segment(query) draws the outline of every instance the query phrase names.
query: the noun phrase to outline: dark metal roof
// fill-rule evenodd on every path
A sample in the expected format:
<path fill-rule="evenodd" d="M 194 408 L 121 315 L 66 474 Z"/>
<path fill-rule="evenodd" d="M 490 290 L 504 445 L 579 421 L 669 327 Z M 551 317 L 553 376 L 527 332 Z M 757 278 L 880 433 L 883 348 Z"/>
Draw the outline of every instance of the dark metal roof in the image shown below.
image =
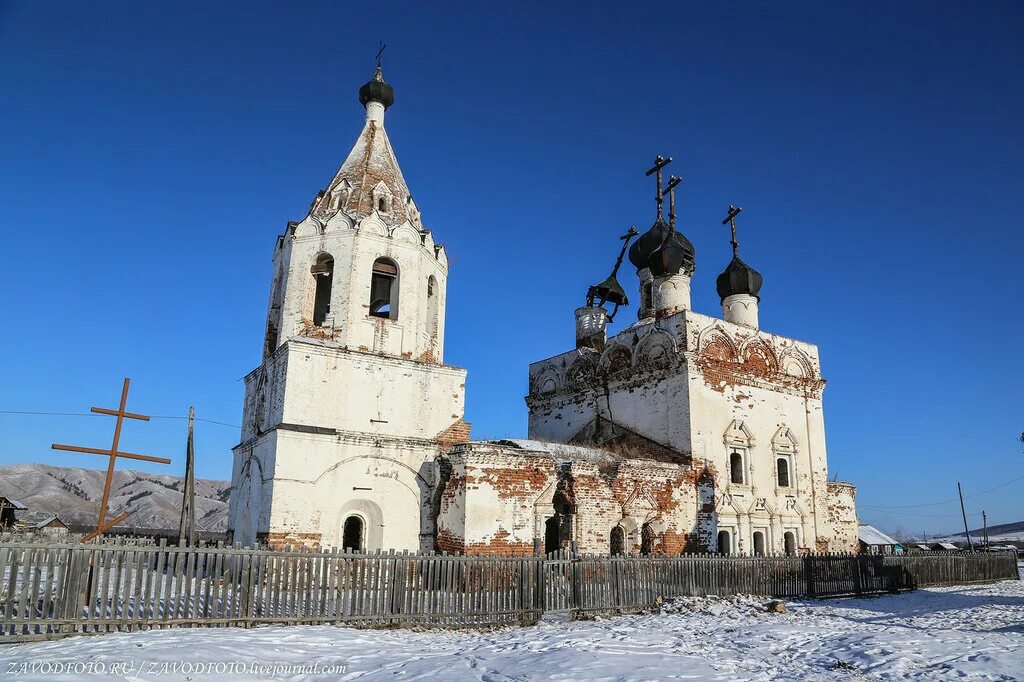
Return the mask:
<path fill-rule="evenodd" d="M 390 107 L 394 102 L 394 91 L 391 85 L 384 81 L 381 68 L 378 66 L 373 77 L 359 89 L 359 101 L 365 107 L 369 101 L 373 101 L 380 102 L 386 108 Z"/>
<path fill-rule="evenodd" d="M 717 292 L 722 300 L 732 295 L 741 294 L 747 294 L 759 299 L 758 294 L 764 282 L 761 274 L 745 263 L 735 254 L 728 266 L 718 277 L 716 281 Z"/>
<path fill-rule="evenodd" d="M 655 277 L 676 274 L 683 272 L 691 276 L 695 270 L 695 247 L 682 233 L 673 230 L 660 214 L 652 227 L 635 241 L 629 251 L 630 262 L 638 269 L 649 268 Z"/>

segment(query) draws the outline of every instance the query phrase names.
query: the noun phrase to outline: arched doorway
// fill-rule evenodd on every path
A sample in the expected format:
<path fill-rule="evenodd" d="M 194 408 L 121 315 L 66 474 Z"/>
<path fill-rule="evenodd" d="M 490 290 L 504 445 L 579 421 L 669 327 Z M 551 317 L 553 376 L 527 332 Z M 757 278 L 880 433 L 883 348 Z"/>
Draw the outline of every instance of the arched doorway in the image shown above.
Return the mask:
<path fill-rule="evenodd" d="M 620 526 L 616 526 L 611 530 L 610 537 L 610 555 L 617 556 L 624 554 L 625 546 L 625 534 L 624 529 Z"/>
<path fill-rule="evenodd" d="M 784 535 L 784 543 L 785 553 L 790 556 L 796 555 L 796 542 L 794 533 L 788 530 Z"/>
<path fill-rule="evenodd" d="M 358 516 L 353 515 L 346 518 L 343 528 L 343 549 L 347 551 L 362 552 L 364 545 L 364 522 L 362 518 Z"/>
<path fill-rule="evenodd" d="M 545 522 L 545 554 L 550 554 L 559 551 L 562 547 L 561 539 L 562 537 L 562 521 L 560 515 L 556 513 Z"/>
<path fill-rule="evenodd" d="M 763 531 L 755 531 L 753 534 L 754 556 L 765 556 L 765 539 Z"/>
<path fill-rule="evenodd" d="M 719 553 L 727 555 L 731 553 L 731 542 L 730 533 L 727 531 L 723 530 L 718 532 L 718 549 Z"/>

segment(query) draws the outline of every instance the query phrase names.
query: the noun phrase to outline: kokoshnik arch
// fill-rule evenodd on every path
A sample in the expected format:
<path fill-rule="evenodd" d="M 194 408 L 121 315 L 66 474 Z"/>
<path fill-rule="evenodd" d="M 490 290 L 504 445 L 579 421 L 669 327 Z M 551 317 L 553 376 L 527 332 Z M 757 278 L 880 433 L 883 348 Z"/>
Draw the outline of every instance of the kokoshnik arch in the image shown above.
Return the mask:
<path fill-rule="evenodd" d="M 444 249 L 425 226 L 400 169 L 383 125 L 395 95 L 379 68 L 358 94 L 366 113 L 363 129 L 347 158 L 301 222 L 291 222 L 276 242 L 262 365 L 246 376 L 241 443 L 234 448 L 230 526 L 235 541 L 334 546 L 357 550 L 393 549 L 485 554 L 529 554 L 571 547 L 583 552 L 627 554 L 709 551 L 753 554 L 856 550 L 857 530 L 853 485 L 828 481 L 818 349 L 815 345 L 760 331 L 758 309 L 763 276 L 740 259 L 733 206 L 723 222 L 732 225 L 733 257 L 717 280 L 722 320 L 693 312 L 689 287 L 696 270 L 696 250 L 676 226 L 673 177 L 663 188 L 662 171 L 672 160 L 659 157 L 647 175 L 656 175 L 656 218 L 649 231 L 628 233 L 611 277 L 587 290 L 586 304 L 575 311 L 577 347 L 529 366 L 529 439 L 472 442 L 464 415 L 465 370 L 443 364 L 447 261 Z M 627 249 L 640 280 L 638 321 L 608 339 L 607 322 L 628 299 L 615 277 Z M 671 199 L 667 221 L 662 208 L 665 195 Z"/>

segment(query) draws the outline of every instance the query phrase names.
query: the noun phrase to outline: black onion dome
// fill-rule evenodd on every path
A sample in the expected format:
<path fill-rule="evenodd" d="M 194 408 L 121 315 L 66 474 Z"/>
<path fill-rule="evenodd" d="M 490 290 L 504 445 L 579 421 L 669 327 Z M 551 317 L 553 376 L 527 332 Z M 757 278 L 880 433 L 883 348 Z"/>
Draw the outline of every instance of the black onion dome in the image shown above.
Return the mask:
<path fill-rule="evenodd" d="M 375 75 L 359 89 L 359 101 L 365 107 L 367 103 L 373 101 L 380 102 L 386 108 L 390 107 L 394 102 L 394 89 L 384 79 L 380 67 L 377 67 Z"/>
<path fill-rule="evenodd" d="M 638 270 L 649 267 L 650 256 L 661 246 L 670 231 L 670 227 L 660 215 L 652 227 L 635 240 L 629 250 L 628 256 L 630 261 Z"/>
<path fill-rule="evenodd" d="M 739 257 L 734 255 L 728 266 L 718 277 L 716 281 L 717 292 L 722 300 L 732 295 L 743 294 L 751 295 L 760 300 L 758 295 L 763 283 L 761 274 L 745 263 Z"/>
<path fill-rule="evenodd" d="M 682 272 L 691 276 L 695 270 L 695 250 L 691 242 L 681 233 L 673 230 L 659 248 L 649 258 L 649 267 L 653 276 L 658 277 L 678 274 Z"/>
<path fill-rule="evenodd" d="M 655 277 L 676 274 L 683 272 L 691 276 L 695 269 L 695 250 L 693 244 L 681 233 L 672 229 L 660 215 L 651 228 L 637 239 L 630 248 L 629 259 L 637 269 L 649 268 Z"/>

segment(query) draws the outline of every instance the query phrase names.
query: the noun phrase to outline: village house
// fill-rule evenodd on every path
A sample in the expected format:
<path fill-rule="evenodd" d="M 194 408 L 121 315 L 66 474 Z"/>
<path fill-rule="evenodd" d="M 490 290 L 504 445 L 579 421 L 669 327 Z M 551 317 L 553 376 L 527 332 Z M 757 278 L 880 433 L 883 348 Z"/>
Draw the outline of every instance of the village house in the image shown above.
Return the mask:
<path fill-rule="evenodd" d="M 229 528 L 235 541 L 334 546 L 358 550 L 436 550 L 480 554 L 531 554 L 559 549 L 616 554 L 677 554 L 685 551 L 759 554 L 857 550 L 858 534 L 853 485 L 828 480 L 822 400 L 824 385 L 817 346 L 760 330 L 759 309 L 762 275 L 740 259 L 735 220 L 741 210 L 731 207 L 725 221 L 732 229 L 732 258 L 716 280 L 722 319 L 694 312 L 689 285 L 697 267 L 694 246 L 677 228 L 674 204 L 675 177 L 663 186 L 662 171 L 671 160 L 657 158 L 655 222 L 644 234 L 625 234 L 618 260 L 609 278 L 589 288 L 575 316 L 576 346 L 529 366 L 528 439 L 472 442 L 464 415 L 465 370 L 444 364 L 444 326 L 448 268 L 446 252 L 427 228 L 402 174 L 383 123 L 395 95 L 379 68 L 358 94 L 366 113 L 363 129 L 349 154 L 302 221 L 289 223 L 275 246 L 262 365 L 245 377 L 242 437 L 234 452 Z M 609 338 L 606 326 L 629 300 L 615 277 L 626 252 L 641 281 L 637 321 Z M 662 197 L 670 198 L 667 218 Z"/>

